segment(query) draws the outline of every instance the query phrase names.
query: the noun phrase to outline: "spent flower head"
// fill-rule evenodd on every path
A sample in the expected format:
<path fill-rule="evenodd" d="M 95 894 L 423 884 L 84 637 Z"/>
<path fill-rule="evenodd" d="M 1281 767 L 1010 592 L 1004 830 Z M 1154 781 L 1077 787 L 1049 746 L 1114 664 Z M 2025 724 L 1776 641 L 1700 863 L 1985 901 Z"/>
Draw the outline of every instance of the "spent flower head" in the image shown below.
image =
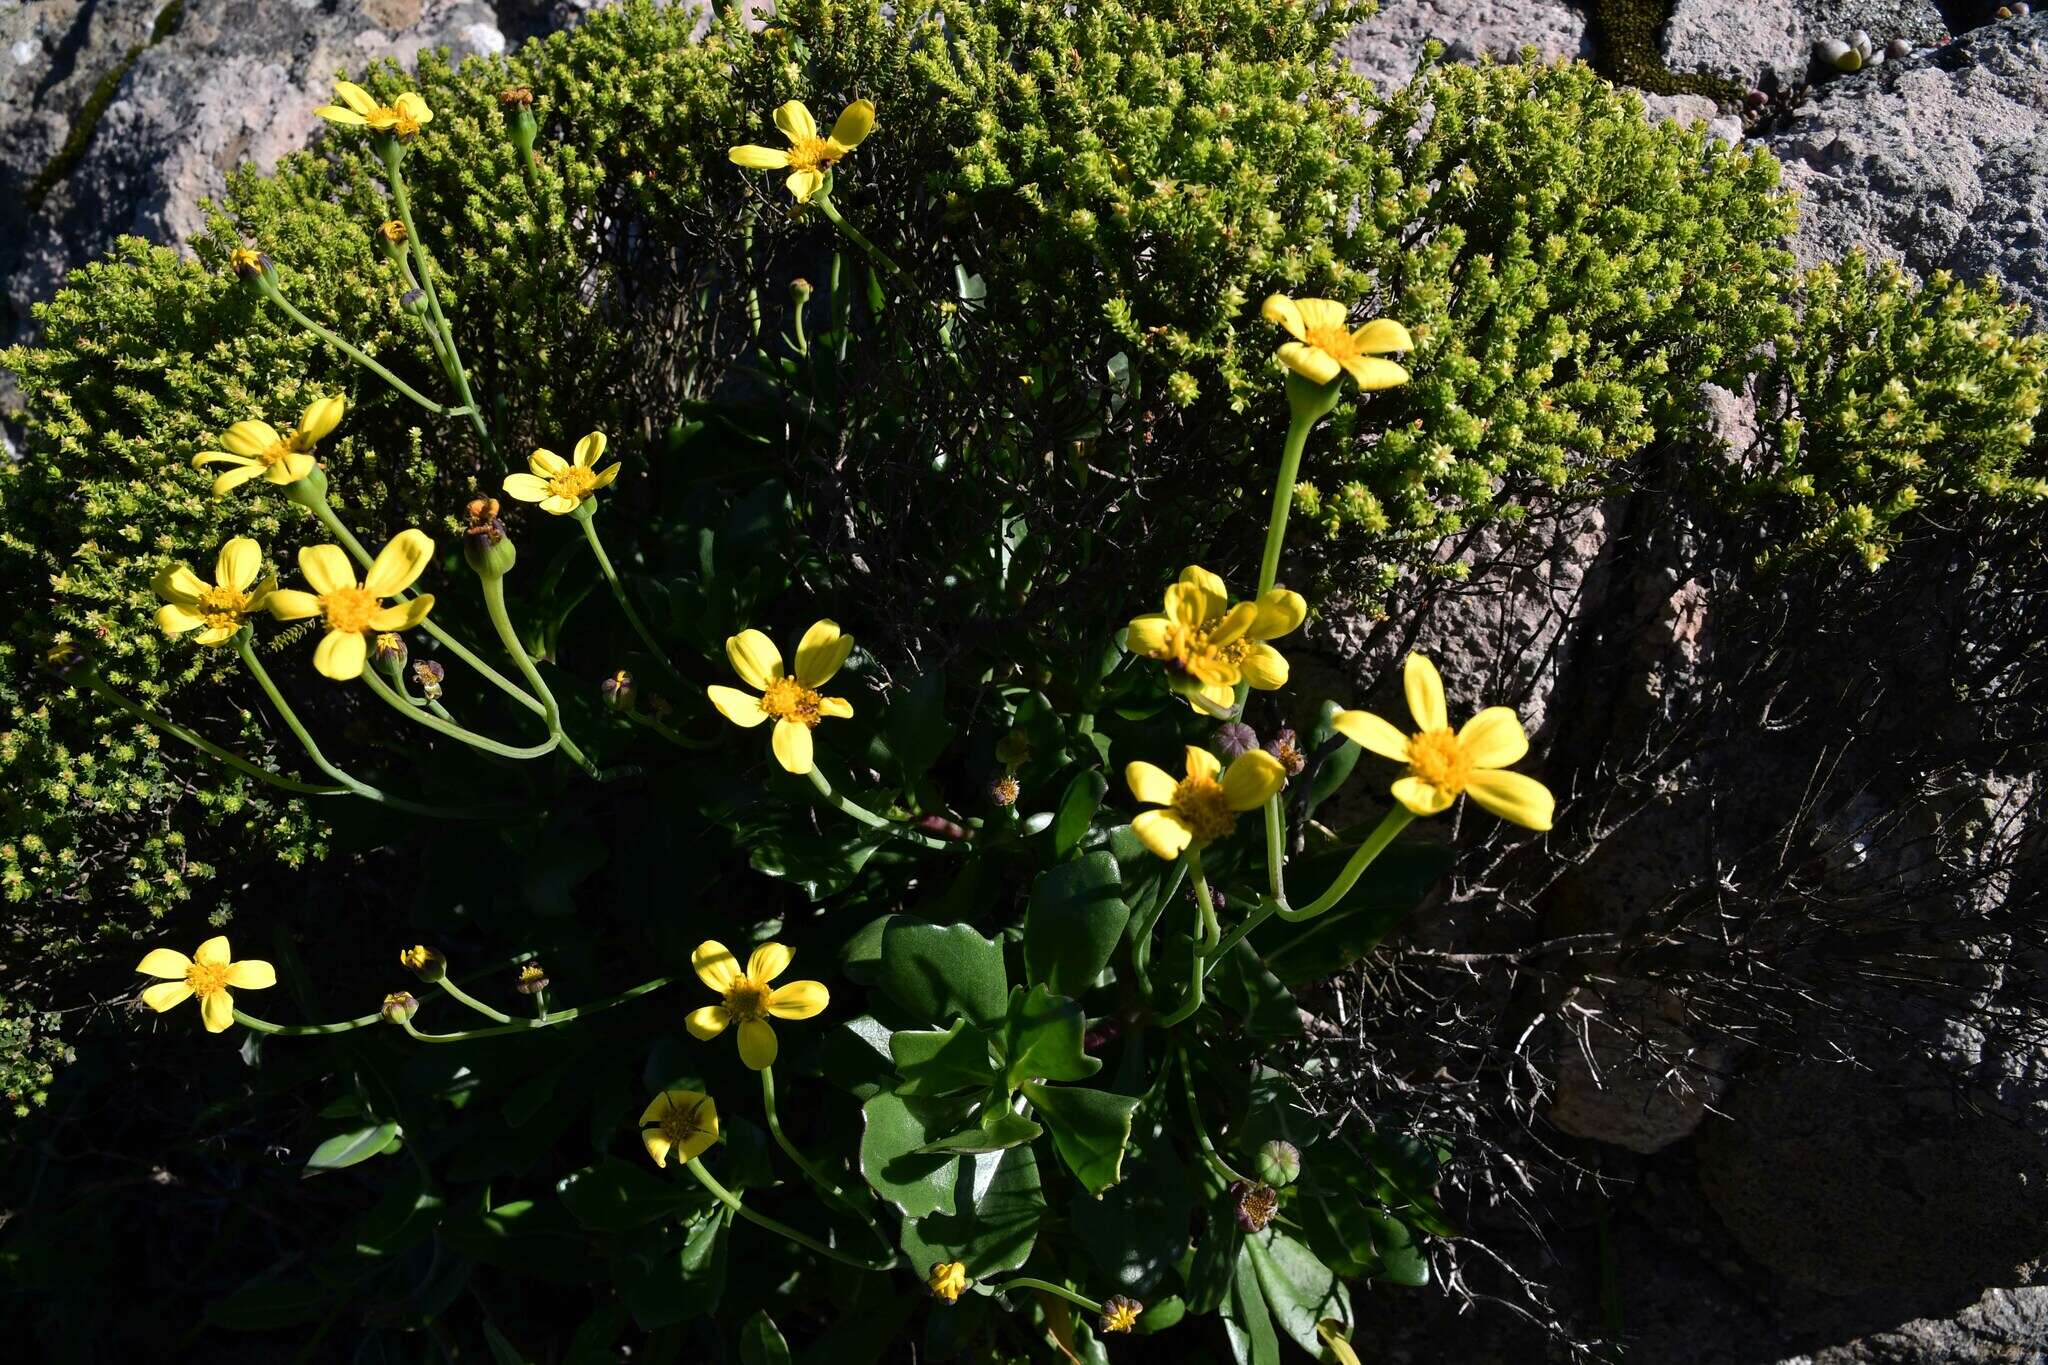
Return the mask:
<path fill-rule="evenodd" d="M 1122 1334 L 1131 1332 L 1144 1310 L 1144 1305 L 1137 1300 L 1124 1295 L 1114 1295 L 1104 1301 L 1098 1322 L 1099 1330 L 1105 1334 Z"/>

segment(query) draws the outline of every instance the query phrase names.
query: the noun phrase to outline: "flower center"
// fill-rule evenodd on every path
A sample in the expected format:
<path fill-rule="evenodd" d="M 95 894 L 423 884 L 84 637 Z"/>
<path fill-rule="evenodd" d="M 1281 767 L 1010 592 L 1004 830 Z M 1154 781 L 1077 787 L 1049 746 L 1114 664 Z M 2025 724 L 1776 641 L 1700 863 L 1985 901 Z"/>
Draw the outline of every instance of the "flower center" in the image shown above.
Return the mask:
<path fill-rule="evenodd" d="M 768 988 L 757 982 L 744 978 L 729 985 L 724 994 L 724 1006 L 729 1015 L 738 1022 L 750 1022 L 762 1020 L 767 1017 Z"/>
<path fill-rule="evenodd" d="M 258 452 L 255 457 L 266 468 L 274 467 L 286 459 L 292 451 L 292 445 L 281 439 L 271 443 L 264 449 Z"/>
<path fill-rule="evenodd" d="M 1176 624 L 1168 628 L 1165 647 L 1167 663 L 1204 683 L 1236 684 L 1240 676 L 1240 663 L 1245 651 L 1244 644 L 1236 641 L 1219 647 L 1211 643 L 1206 627 L 1189 627 Z"/>
<path fill-rule="evenodd" d="M 844 151 L 826 138 L 806 137 L 796 139 L 789 152 L 789 163 L 792 170 L 819 170 L 828 168 L 844 155 Z"/>
<path fill-rule="evenodd" d="M 548 484 L 551 495 L 580 502 L 594 490 L 596 475 L 591 469 L 578 465 L 571 465 L 550 477 Z"/>
<path fill-rule="evenodd" d="M 1455 732 L 1447 728 L 1410 736 L 1408 765 L 1412 774 L 1440 791 L 1454 795 L 1463 791 L 1474 766 L 1459 742 Z"/>
<path fill-rule="evenodd" d="M 819 693 L 804 686 L 793 677 L 786 676 L 771 683 L 761 699 L 762 710 L 772 718 L 779 721 L 794 721 L 809 728 L 815 728 L 819 723 L 822 698 Z"/>
<path fill-rule="evenodd" d="M 1351 332 L 1346 328 L 1340 326 L 1307 329 L 1306 339 L 1309 344 L 1340 361 L 1356 357 L 1359 353 Z"/>
<path fill-rule="evenodd" d="M 223 586 L 217 585 L 205 591 L 194 605 L 194 609 L 202 618 L 208 627 L 214 628 L 236 626 L 246 612 L 249 600 L 248 594 Z"/>
<path fill-rule="evenodd" d="M 205 997 L 218 993 L 226 989 L 227 964 L 210 964 L 195 961 L 187 970 L 185 978 L 187 984 L 197 996 Z"/>
<path fill-rule="evenodd" d="M 319 598 L 328 626 L 332 630 L 344 633 L 364 633 L 369 629 L 371 617 L 379 610 L 379 599 L 364 587 L 353 586 L 336 590 Z"/>
<path fill-rule="evenodd" d="M 394 106 L 389 109 L 394 118 L 393 127 L 396 134 L 402 138 L 408 138 L 418 135 L 422 130 L 422 125 L 407 113 L 402 106 Z"/>
<path fill-rule="evenodd" d="M 1195 844 L 1206 844 L 1228 835 L 1234 828 L 1235 814 L 1230 810 L 1221 784 L 1211 777 L 1188 776 L 1177 785 L 1172 805 L 1192 831 Z"/>
<path fill-rule="evenodd" d="M 693 1105 L 687 1110 L 672 1108 L 660 1124 L 661 1133 L 674 1145 L 680 1146 L 688 1139 L 704 1131 L 698 1120 L 698 1106 Z"/>

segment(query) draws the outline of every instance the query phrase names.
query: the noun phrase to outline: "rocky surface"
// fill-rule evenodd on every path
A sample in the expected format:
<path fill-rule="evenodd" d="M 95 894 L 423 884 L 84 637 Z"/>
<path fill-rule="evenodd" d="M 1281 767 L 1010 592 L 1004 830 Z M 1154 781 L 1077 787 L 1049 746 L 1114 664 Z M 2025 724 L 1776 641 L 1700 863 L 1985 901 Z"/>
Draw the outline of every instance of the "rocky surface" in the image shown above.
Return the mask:
<path fill-rule="evenodd" d="M 1385 87 L 1401 85 L 1411 77 L 1426 42 L 1433 39 L 1444 44 L 1448 58 L 1470 61 L 1483 54 L 1512 59 L 1524 46 L 1534 46 L 1545 58 L 1588 57 L 1593 53 L 1585 15 L 1580 7 L 1554 0 L 1381 0 L 1378 14 L 1360 26 L 1338 49 L 1356 69 Z"/>
<path fill-rule="evenodd" d="M 1701 71 L 1769 91 L 1795 86 L 1807 76 L 1815 42 L 1829 38 L 1848 39 L 1859 30 L 1867 32 L 1880 52 L 1893 38 L 1903 38 L 1917 48 L 1933 45 L 1948 32 L 1942 12 L 1932 0 L 1676 0 L 1659 44 L 1666 64 L 1675 71 Z"/>

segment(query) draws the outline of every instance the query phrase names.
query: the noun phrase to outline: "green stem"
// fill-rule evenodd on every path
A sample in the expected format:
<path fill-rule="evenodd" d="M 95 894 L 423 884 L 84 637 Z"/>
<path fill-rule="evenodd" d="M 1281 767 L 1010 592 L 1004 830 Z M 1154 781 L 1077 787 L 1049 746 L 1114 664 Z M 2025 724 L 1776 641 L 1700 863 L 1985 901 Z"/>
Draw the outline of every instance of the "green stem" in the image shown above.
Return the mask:
<path fill-rule="evenodd" d="M 1285 921 L 1299 922 L 1316 917 L 1338 904 L 1374 861 L 1415 816 L 1397 804 L 1351 856 L 1325 893 L 1309 905 L 1296 909 L 1275 900 L 1263 900 L 1254 912 L 1224 939 L 1223 943 L 1209 957 L 1208 971 L 1243 939 L 1276 914 Z"/>
<path fill-rule="evenodd" d="M 328 1024 L 291 1026 L 275 1024 L 247 1014 L 238 1008 L 233 1011 L 235 1021 L 256 1032 L 284 1036 L 308 1036 L 340 1033 L 382 1022 L 382 1011 L 352 1019 Z"/>
<path fill-rule="evenodd" d="M 1262 557 L 1259 584 L 1253 600 L 1261 597 L 1276 584 L 1287 524 L 1307 437 L 1314 423 L 1331 410 L 1339 395 L 1339 384 L 1316 385 L 1289 371 L 1287 387 L 1291 416 L 1275 484 L 1269 524 Z"/>
<path fill-rule="evenodd" d="M 678 747 L 690 750 L 707 750 L 717 747 L 717 741 L 692 738 L 681 734 L 661 721 L 634 708 L 624 712 L 628 720 L 652 731 Z"/>
<path fill-rule="evenodd" d="M 488 615 L 504 649 L 512 658 L 542 704 L 542 716 L 551 734 L 559 737 L 561 733 L 559 705 L 534 664 L 510 619 L 504 596 L 503 574 L 479 574 L 480 586 Z"/>
<path fill-rule="evenodd" d="M 446 407 L 420 393 L 362 350 L 312 319 L 294 306 L 267 276 L 258 276 L 258 287 L 262 295 L 294 321 L 384 380 L 395 390 L 436 416 L 450 415 Z"/>
<path fill-rule="evenodd" d="M 1165 907 L 1173 901 L 1186 874 L 1186 863 L 1176 860 L 1166 883 L 1153 903 L 1151 910 L 1141 921 L 1135 918 L 1131 926 L 1133 971 L 1138 980 L 1143 998 L 1149 1005 L 1155 995 L 1149 974 L 1153 931 Z"/>
<path fill-rule="evenodd" d="M 508 1024 L 514 1022 L 512 1017 L 481 1002 L 444 977 L 440 984 L 442 989 L 452 998 L 476 1012 L 501 1024 Z"/>
<path fill-rule="evenodd" d="M 172 736 L 178 738 L 227 764 L 236 770 L 292 793 L 313 796 L 348 795 L 353 790 L 344 786 L 325 786 L 308 783 L 272 772 L 116 692 L 101 679 L 93 676 L 86 684 L 95 694 L 119 709 Z"/>
<path fill-rule="evenodd" d="M 402 1026 L 417 1041 L 433 1043 L 456 1043 L 548 1028 L 621 1005 L 671 983 L 676 978 L 662 977 L 641 984 L 627 991 L 593 1004 L 550 1013 L 529 1020 L 511 1019 L 501 1025 L 443 1034 L 430 1034 L 418 1031 L 408 1019 Z"/>
<path fill-rule="evenodd" d="M 901 269 L 843 217 L 837 209 L 828 191 L 821 191 L 813 196 L 810 202 L 819 208 L 835 227 L 878 265 L 894 275 L 902 275 Z"/>
<path fill-rule="evenodd" d="M 1191 1128 L 1199 1150 L 1206 1164 L 1227 1182 L 1235 1182 L 1246 1179 L 1226 1162 L 1212 1142 L 1201 1119 L 1192 1071 L 1184 1049 L 1176 1046 L 1175 1055 L 1182 1082 L 1182 1091 Z"/>
<path fill-rule="evenodd" d="M 773 1071 L 772 1066 L 761 1069 L 763 1107 L 768 1127 L 774 1140 L 831 1203 L 844 1211 L 857 1217 L 887 1246 L 887 1238 L 869 1213 L 855 1205 L 839 1187 L 789 1140 L 782 1129 L 777 1108 Z"/>
<path fill-rule="evenodd" d="M 1088 1312 L 1099 1315 L 1104 1312 L 1102 1304 L 1059 1285 L 1031 1277 L 1018 1276 L 985 1286 L 995 1292 L 1009 1292 L 1015 1290 L 1034 1290 L 1049 1293 L 1066 1300 Z"/>
<path fill-rule="evenodd" d="M 692 1174 L 718 1199 L 737 1215 L 814 1252 L 853 1268 L 868 1271 L 884 1271 L 894 1265 L 894 1257 L 888 1264 L 879 1266 L 850 1257 L 776 1220 L 747 1208 L 740 1199 L 713 1176 L 697 1158 L 684 1163 Z"/>
<path fill-rule="evenodd" d="M 256 657 L 250 645 L 250 631 L 245 627 L 235 640 L 238 655 L 316 767 L 354 794 L 394 809 L 431 817 L 451 819 L 487 819 L 486 813 L 430 806 L 396 797 L 343 771 L 328 761 Z"/>
<path fill-rule="evenodd" d="M 929 848 L 948 850 L 957 847 L 954 843 L 934 838 L 879 816 L 836 792 L 814 763 L 807 775 L 813 785 L 828 804 L 869 827 L 893 832 L 910 841 Z"/>
<path fill-rule="evenodd" d="M 512 759 L 525 760 L 541 757 L 555 750 L 560 744 L 560 733 L 552 733 L 540 744 L 523 747 L 511 746 L 476 733 L 456 724 L 411 707 L 376 676 L 375 669 L 365 669 L 359 678 L 375 693 L 396 711 L 414 723 L 469 745 L 481 751 Z"/>
<path fill-rule="evenodd" d="M 581 524 L 586 539 L 620 609 L 646 648 L 675 683 L 701 694 L 702 689 L 681 676 L 669 659 L 667 651 L 658 643 L 633 606 L 602 544 L 594 524 L 595 499 L 584 502 L 573 515 Z"/>
<path fill-rule="evenodd" d="M 1211 956 L 1220 935 L 1212 898 L 1201 866 L 1199 848 L 1190 846 L 1183 856 L 1188 862 L 1197 905 L 1198 920 L 1190 951 L 1190 977 L 1185 998 L 1176 1009 L 1156 1021 L 1158 1027 L 1174 1028 L 1194 1014 L 1204 1004 L 1206 971 L 1205 957 Z"/>
<path fill-rule="evenodd" d="M 401 172 L 402 146 L 394 136 L 383 145 L 383 159 L 394 203 L 406 230 L 408 251 L 414 259 L 429 308 L 432 324 L 440 336 L 459 395 L 486 451 L 501 468 L 503 463 L 476 402 L 450 326 L 441 307 L 432 269 L 412 216 L 408 187 Z"/>
<path fill-rule="evenodd" d="M 1276 792 L 1267 802 L 1264 815 L 1270 892 L 1272 900 L 1283 906 L 1287 904 L 1284 881 L 1285 826 L 1280 794 Z"/>

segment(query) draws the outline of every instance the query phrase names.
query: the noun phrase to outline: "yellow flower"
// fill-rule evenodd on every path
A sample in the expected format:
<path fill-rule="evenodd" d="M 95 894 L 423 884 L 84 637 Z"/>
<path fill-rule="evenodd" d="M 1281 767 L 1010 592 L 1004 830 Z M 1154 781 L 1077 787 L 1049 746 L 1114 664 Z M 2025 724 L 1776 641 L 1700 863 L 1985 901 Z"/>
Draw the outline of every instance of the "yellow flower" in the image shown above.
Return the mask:
<path fill-rule="evenodd" d="M 933 1296 L 950 1305 L 956 1303 L 971 1282 L 963 1262 L 940 1262 L 933 1265 L 928 1273 L 927 1286 Z"/>
<path fill-rule="evenodd" d="M 1115 1295 L 1104 1301 L 1098 1323 L 1100 1331 L 1105 1334 L 1130 1333 L 1145 1309 L 1141 1302 L 1124 1295 Z"/>
<path fill-rule="evenodd" d="M 711 1040 L 736 1021 L 741 1059 L 750 1068 L 761 1071 L 774 1063 L 779 1047 L 769 1017 L 801 1021 L 819 1015 L 829 1004 L 829 993 L 822 983 L 804 979 L 773 988 L 770 983 L 789 966 L 794 953 L 782 944 L 770 942 L 754 949 L 743 971 L 726 945 L 707 939 L 693 953 L 692 964 L 703 984 L 723 996 L 723 1003 L 694 1010 L 686 1018 L 686 1028 L 699 1040 Z"/>
<path fill-rule="evenodd" d="M 360 585 L 346 554 L 335 545 L 304 546 L 299 555 L 300 570 L 315 592 L 281 589 L 269 595 L 268 606 L 275 619 L 290 621 L 324 615 L 327 632 L 316 649 L 314 665 L 321 674 L 337 681 L 352 681 L 362 674 L 368 654 L 367 635 L 415 628 L 426 616 L 435 601 L 430 593 L 387 607 L 381 602 L 414 584 L 432 557 L 433 541 L 420 531 L 411 528 L 398 534 L 380 551 Z"/>
<path fill-rule="evenodd" d="M 441 952 L 424 945 L 416 945 L 400 952 L 401 965 L 429 983 L 438 982 L 446 976 L 447 959 Z"/>
<path fill-rule="evenodd" d="M 1235 689 L 1240 680 L 1259 690 L 1274 690 L 1286 684 L 1290 669 L 1283 655 L 1264 642 L 1293 632 L 1305 619 L 1306 605 L 1301 595 L 1284 588 L 1272 588 L 1257 602 L 1241 602 L 1232 607 L 1222 578 L 1198 566 L 1189 566 L 1165 592 L 1165 611 L 1134 618 L 1126 631 L 1126 649 L 1167 664 L 1175 689 L 1188 697 L 1191 708 L 1226 716 L 1236 704 Z"/>
<path fill-rule="evenodd" d="M 304 410 L 295 429 L 285 436 L 261 419 L 236 422 L 220 438 L 225 450 L 201 452 L 192 459 L 194 469 L 216 464 L 234 466 L 215 478 L 211 492 L 217 497 L 259 476 L 273 484 L 288 485 L 306 477 L 316 465 L 310 451 L 337 426 L 345 411 L 346 401 L 340 395 L 316 400 Z"/>
<path fill-rule="evenodd" d="M 277 984 L 273 965 L 260 960 L 232 961 L 228 938 L 219 935 L 201 944 L 192 958 L 168 948 L 153 948 L 138 965 L 137 971 L 163 980 L 141 992 L 142 1003 L 158 1012 L 168 1011 L 188 998 L 198 996 L 204 1027 L 210 1032 L 222 1032 L 233 1024 L 234 1004 L 229 988 L 252 990 L 269 988 Z"/>
<path fill-rule="evenodd" d="M 616 463 L 599 473 L 594 467 L 606 450 L 607 438 L 603 432 L 592 432 L 576 444 L 573 461 L 566 461 L 548 449 L 536 448 L 529 457 L 530 473 L 513 473 L 504 478 L 503 489 L 511 496 L 527 503 L 538 503 L 544 511 L 557 515 L 572 513 L 600 489 L 607 487 L 618 477 L 620 466 Z"/>
<path fill-rule="evenodd" d="M 277 583 L 274 575 L 266 576 L 260 586 L 254 586 L 265 565 L 261 548 L 252 538 L 236 537 L 227 542 L 218 553 L 213 584 L 208 584 L 183 563 L 172 567 L 159 574 L 152 587 L 166 602 L 156 613 L 157 624 L 166 634 L 176 637 L 196 631 L 195 643 L 213 646 L 232 640 L 247 617 L 263 610 Z"/>
<path fill-rule="evenodd" d="M 342 104 L 319 106 L 314 112 L 333 123 L 351 126 L 367 126 L 376 131 L 394 133 L 403 138 L 415 137 L 433 117 L 431 110 L 417 93 L 402 93 L 391 106 L 379 105 L 367 91 L 352 82 L 337 79 L 334 89 Z"/>
<path fill-rule="evenodd" d="M 845 107 L 828 136 L 821 137 L 814 117 L 802 101 L 790 100 L 775 110 L 774 121 L 791 145 L 788 150 L 752 145 L 735 146 L 728 151 L 732 163 L 752 169 L 790 169 L 785 186 L 798 202 L 808 202 L 823 186 L 830 167 L 864 140 L 875 124 L 875 107 L 863 97 Z"/>
<path fill-rule="evenodd" d="M 1241 753 L 1224 773 L 1219 759 L 1204 748 L 1185 747 L 1185 778 L 1177 781 L 1163 769 L 1141 760 L 1126 766 L 1126 782 L 1135 800 L 1161 808 L 1142 812 L 1132 820 L 1132 831 L 1158 856 L 1171 861 L 1190 845 L 1204 846 L 1233 832 L 1236 814 L 1256 809 L 1286 784 L 1285 768 L 1271 754 L 1255 749 Z"/>
<path fill-rule="evenodd" d="M 841 633 L 836 623 L 828 619 L 813 623 L 796 648 L 796 674 L 787 676 L 782 657 L 765 633 L 750 629 L 726 639 L 727 657 L 742 680 L 762 694 L 758 698 L 735 688 L 715 684 L 705 689 L 710 700 L 727 719 L 747 729 L 773 719 L 772 748 L 779 762 L 788 771 L 801 776 L 812 771 L 812 731 L 824 717 L 851 718 L 853 705 L 843 698 L 821 696 L 818 691 L 843 665 L 853 646 L 853 637 Z"/>
<path fill-rule="evenodd" d="M 1293 299 L 1276 293 L 1265 300 L 1261 313 L 1267 320 L 1283 327 L 1295 340 L 1283 344 L 1276 354 L 1286 367 L 1313 383 L 1325 385 L 1335 381 L 1341 372 L 1350 374 L 1361 390 L 1379 390 L 1405 384 L 1411 376 L 1400 364 L 1380 358 L 1384 353 L 1413 351 L 1416 343 L 1400 322 L 1383 318 L 1371 321 L 1354 331 L 1348 327 L 1345 305 L 1325 299 Z"/>
<path fill-rule="evenodd" d="M 1408 765 L 1406 774 L 1392 784 L 1392 795 L 1415 815 L 1433 815 L 1446 809 L 1464 793 L 1498 817 L 1537 831 L 1550 830 L 1554 808 L 1553 796 L 1541 783 L 1522 774 L 1500 771 L 1527 754 L 1527 738 L 1518 717 L 1509 707 L 1486 707 L 1455 733 L 1449 726 L 1444 690 L 1438 670 L 1427 657 L 1415 652 L 1407 657 L 1404 673 L 1405 694 L 1418 732 L 1410 737 L 1376 714 L 1358 710 L 1339 711 L 1332 719 L 1333 727 L 1366 750 Z"/>
<path fill-rule="evenodd" d="M 685 1089 L 670 1089 L 661 1093 L 644 1110 L 639 1121 L 643 1145 L 658 1167 L 665 1167 L 671 1154 L 682 1164 L 693 1161 L 719 1140 L 719 1127 L 716 1106 L 707 1094 Z"/>

